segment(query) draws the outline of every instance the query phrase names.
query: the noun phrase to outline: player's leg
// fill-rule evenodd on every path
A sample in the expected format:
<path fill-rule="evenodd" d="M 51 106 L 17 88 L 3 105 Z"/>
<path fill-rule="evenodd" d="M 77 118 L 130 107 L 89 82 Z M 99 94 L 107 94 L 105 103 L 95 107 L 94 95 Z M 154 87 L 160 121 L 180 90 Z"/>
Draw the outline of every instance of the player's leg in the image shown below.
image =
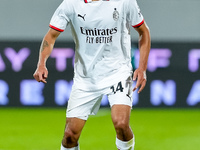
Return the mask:
<path fill-rule="evenodd" d="M 78 140 L 80 136 L 82 130 L 90 114 L 91 115 L 96 114 L 99 109 L 101 102 L 102 96 L 101 92 L 95 91 L 89 92 L 91 91 L 84 91 L 84 89 L 80 89 L 75 87 L 77 86 L 73 86 L 69 101 L 68 102 L 67 110 L 66 113 L 67 117 L 65 131 L 64 136 L 62 142 L 61 150 L 79 150 L 78 144 Z"/>
<path fill-rule="evenodd" d="M 120 150 L 133 150 L 134 148 L 134 137 L 131 129 L 129 125 L 130 116 L 132 105 L 132 79 L 130 76 L 129 78 L 123 81 L 123 80 L 114 85 L 110 87 L 111 92 L 108 95 L 109 100 L 111 107 L 111 114 L 113 123 L 117 134 L 116 141 L 117 148 Z"/>
<path fill-rule="evenodd" d="M 131 107 L 127 105 L 113 105 L 111 109 L 111 113 L 112 119 L 116 132 L 117 135 L 116 140 L 116 144 L 119 150 L 133 150 L 134 148 L 134 143 L 135 145 L 133 133 L 130 127 L 129 123 L 130 117 Z"/>
<path fill-rule="evenodd" d="M 61 150 L 79 150 L 78 141 L 79 138 L 82 130 L 85 124 L 86 120 L 81 119 L 77 118 L 67 118 L 66 121 L 66 125 L 64 134 L 61 147 Z"/>

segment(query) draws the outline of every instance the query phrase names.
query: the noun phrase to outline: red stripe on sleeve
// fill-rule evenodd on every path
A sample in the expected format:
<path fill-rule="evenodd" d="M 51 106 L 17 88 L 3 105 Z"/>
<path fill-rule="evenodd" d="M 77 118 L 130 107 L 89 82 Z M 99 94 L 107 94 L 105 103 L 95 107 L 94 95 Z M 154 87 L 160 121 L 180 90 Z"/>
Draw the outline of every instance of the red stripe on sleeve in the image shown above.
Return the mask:
<path fill-rule="evenodd" d="M 60 29 L 54 26 L 50 25 L 49 26 L 49 27 L 56 30 L 60 32 L 63 32 L 65 30 L 61 29 Z"/>
<path fill-rule="evenodd" d="M 144 19 L 143 18 L 142 22 L 139 23 L 139 24 L 132 26 L 132 27 L 136 28 L 140 26 L 144 23 Z"/>

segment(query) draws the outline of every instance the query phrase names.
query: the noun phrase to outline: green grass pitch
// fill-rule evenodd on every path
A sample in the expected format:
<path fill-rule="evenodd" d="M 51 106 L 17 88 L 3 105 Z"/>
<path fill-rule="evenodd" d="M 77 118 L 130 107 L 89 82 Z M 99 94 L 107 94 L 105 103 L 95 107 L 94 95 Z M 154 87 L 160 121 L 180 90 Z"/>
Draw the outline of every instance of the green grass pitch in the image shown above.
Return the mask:
<path fill-rule="evenodd" d="M 130 121 L 131 126 L 135 134 L 136 140 L 135 150 L 200 150 L 200 109 L 133 109 Z M 61 108 L 57 109 L 53 108 L 0 108 L 0 150 L 59 150 L 65 124 L 65 109 Z M 97 115 L 89 118 L 83 131 L 79 141 L 81 150 L 116 150 L 115 141 L 115 132 L 111 120 L 110 109 L 106 108 L 101 108 Z"/>

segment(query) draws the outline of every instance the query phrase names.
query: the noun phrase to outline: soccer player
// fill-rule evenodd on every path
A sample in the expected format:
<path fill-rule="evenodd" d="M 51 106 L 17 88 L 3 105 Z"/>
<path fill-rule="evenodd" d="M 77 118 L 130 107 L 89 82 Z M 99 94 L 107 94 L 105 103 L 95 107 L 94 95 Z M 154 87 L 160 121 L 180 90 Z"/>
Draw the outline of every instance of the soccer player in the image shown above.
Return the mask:
<path fill-rule="evenodd" d="M 47 83 L 46 81 L 48 74 L 46 66 L 46 62 L 53 48 L 55 42 L 60 33 L 64 31 L 67 25 L 70 24 L 76 46 L 75 53 L 74 76 L 72 89 L 67 108 L 66 115 L 66 126 L 61 146 L 61 150 L 79 150 L 79 145 L 78 141 L 83 128 L 89 115 L 96 114 L 99 109 L 101 101 L 103 95 L 107 95 L 111 109 L 111 113 L 112 121 L 116 131 L 116 145 L 119 150 L 133 150 L 135 142 L 133 133 L 129 125 L 130 114 L 132 106 L 132 92 L 139 88 L 138 93 L 142 91 L 146 84 L 146 76 L 147 62 L 150 49 L 150 33 L 138 6 L 136 0 L 64 0 L 56 10 L 50 22 L 50 29 L 44 37 L 40 49 L 40 53 L 37 68 L 34 74 L 34 78 L 39 82 Z M 131 51 L 130 28 L 131 26 L 136 29 L 139 35 L 139 41 L 140 57 L 139 66 L 133 73 L 131 63 Z M 137 80 L 136 85 L 132 90 L 132 80 Z"/>

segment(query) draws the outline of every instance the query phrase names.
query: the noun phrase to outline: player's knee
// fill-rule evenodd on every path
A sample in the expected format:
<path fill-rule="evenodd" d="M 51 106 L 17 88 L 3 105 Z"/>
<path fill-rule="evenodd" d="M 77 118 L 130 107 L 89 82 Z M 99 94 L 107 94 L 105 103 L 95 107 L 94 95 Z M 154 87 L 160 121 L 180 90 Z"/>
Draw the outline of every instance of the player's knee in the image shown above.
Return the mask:
<path fill-rule="evenodd" d="M 129 125 L 127 121 L 122 119 L 123 120 L 116 120 L 113 122 L 117 133 L 120 133 L 126 131 L 129 127 Z"/>

